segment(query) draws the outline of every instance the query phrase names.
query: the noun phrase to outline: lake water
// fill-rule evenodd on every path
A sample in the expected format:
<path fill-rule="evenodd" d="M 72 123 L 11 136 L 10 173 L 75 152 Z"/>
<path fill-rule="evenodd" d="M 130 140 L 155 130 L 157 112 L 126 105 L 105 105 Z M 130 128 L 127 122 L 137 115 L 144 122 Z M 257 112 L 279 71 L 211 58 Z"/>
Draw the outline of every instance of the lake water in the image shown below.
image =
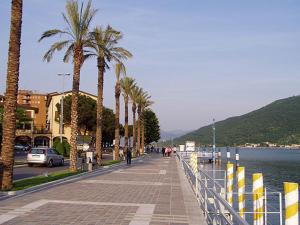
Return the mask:
<path fill-rule="evenodd" d="M 253 173 L 263 173 L 265 186 L 266 186 L 270 189 L 278 191 L 283 191 L 283 182 L 291 182 L 300 183 L 300 149 L 296 150 L 273 148 L 275 149 L 267 148 L 239 148 L 240 160 L 239 165 L 245 167 L 246 179 L 247 180 L 251 181 Z M 222 156 L 222 160 L 224 164 L 226 161 L 226 148 L 221 148 Z M 235 149 L 231 147 L 231 161 L 235 163 Z"/>
<path fill-rule="evenodd" d="M 263 173 L 264 184 L 269 192 L 283 192 L 283 182 L 291 182 L 300 183 L 300 150 L 298 149 L 290 150 L 292 149 L 268 148 L 239 148 L 240 159 L 239 162 L 240 166 L 245 166 L 246 182 L 246 191 L 252 192 L 252 173 Z M 279 203 L 277 195 L 275 193 L 274 195 L 270 194 L 268 201 L 268 211 L 278 211 L 279 207 Z M 279 224 L 279 216 L 275 214 L 269 216 L 268 223 L 271 224 Z M 226 148 L 221 148 L 222 156 L 222 169 L 226 169 Z M 252 195 L 246 196 L 246 204 L 249 211 L 253 210 L 252 209 Z M 230 148 L 231 156 L 231 162 L 235 164 L 235 148 Z M 250 220 L 251 215 L 249 215 L 247 220 Z M 206 167 L 210 167 L 211 165 L 206 165 Z M 237 204 L 235 204 L 235 208 L 237 208 Z"/>

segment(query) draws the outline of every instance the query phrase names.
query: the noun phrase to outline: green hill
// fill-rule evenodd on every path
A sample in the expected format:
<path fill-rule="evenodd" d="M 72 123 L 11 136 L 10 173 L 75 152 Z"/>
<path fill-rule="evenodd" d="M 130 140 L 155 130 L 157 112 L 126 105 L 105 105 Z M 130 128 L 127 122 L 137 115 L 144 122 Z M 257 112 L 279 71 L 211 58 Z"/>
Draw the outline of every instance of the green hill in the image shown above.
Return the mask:
<path fill-rule="evenodd" d="M 295 96 L 284 99 L 278 100 L 262 108 L 241 116 L 233 117 L 216 123 L 216 142 L 218 146 L 231 146 L 235 144 L 239 145 L 247 143 L 259 143 L 268 142 L 282 144 L 300 144 L 300 96 Z M 197 143 L 208 145 L 212 143 L 212 126 L 206 126 L 173 140 L 176 144 L 183 143 L 187 140 L 193 140 Z"/>

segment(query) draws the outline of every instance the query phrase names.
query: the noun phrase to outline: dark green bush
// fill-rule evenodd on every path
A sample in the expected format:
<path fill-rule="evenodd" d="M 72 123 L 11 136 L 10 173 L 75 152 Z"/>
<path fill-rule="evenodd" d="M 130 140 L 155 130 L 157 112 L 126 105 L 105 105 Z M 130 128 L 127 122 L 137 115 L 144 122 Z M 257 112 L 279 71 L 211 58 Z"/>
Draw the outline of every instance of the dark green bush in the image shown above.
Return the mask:
<path fill-rule="evenodd" d="M 63 140 L 62 144 L 59 139 L 56 139 L 53 144 L 53 148 L 60 154 L 66 157 L 68 157 L 70 152 L 70 146 L 67 140 Z"/>

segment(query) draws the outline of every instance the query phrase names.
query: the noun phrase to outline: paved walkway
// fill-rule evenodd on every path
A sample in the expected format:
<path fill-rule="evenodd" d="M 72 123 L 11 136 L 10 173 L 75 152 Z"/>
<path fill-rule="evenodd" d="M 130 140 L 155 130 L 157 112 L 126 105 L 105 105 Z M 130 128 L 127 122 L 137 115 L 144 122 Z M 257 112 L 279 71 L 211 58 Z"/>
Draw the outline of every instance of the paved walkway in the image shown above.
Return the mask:
<path fill-rule="evenodd" d="M 104 173 L 89 178 L 66 184 L 45 190 L 6 200 L 0 202 L 0 224 L 41 224 L 45 225 L 56 224 L 79 224 L 144 225 L 170 225 L 205 224 L 203 217 L 196 200 L 174 156 L 170 158 L 163 158 L 154 154 L 142 160 L 134 161 L 131 166 L 123 165 Z"/>

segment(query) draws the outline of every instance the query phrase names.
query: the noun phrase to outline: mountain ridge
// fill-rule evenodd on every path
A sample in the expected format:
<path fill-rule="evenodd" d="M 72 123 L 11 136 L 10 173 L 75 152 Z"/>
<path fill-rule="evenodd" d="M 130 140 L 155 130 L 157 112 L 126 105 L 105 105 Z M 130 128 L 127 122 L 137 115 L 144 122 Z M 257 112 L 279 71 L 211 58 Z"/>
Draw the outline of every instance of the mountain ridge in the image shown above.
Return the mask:
<path fill-rule="evenodd" d="M 215 123 L 216 129 L 216 142 L 218 146 L 235 145 L 239 145 L 249 143 L 259 143 L 268 142 L 280 144 L 300 144 L 300 95 L 277 100 L 259 109 L 250 112 L 243 115 L 230 117 L 224 120 Z M 194 140 L 198 144 L 208 145 L 212 143 L 212 128 L 210 124 L 175 139 L 174 143 L 178 144 L 183 143 L 188 140 Z"/>

